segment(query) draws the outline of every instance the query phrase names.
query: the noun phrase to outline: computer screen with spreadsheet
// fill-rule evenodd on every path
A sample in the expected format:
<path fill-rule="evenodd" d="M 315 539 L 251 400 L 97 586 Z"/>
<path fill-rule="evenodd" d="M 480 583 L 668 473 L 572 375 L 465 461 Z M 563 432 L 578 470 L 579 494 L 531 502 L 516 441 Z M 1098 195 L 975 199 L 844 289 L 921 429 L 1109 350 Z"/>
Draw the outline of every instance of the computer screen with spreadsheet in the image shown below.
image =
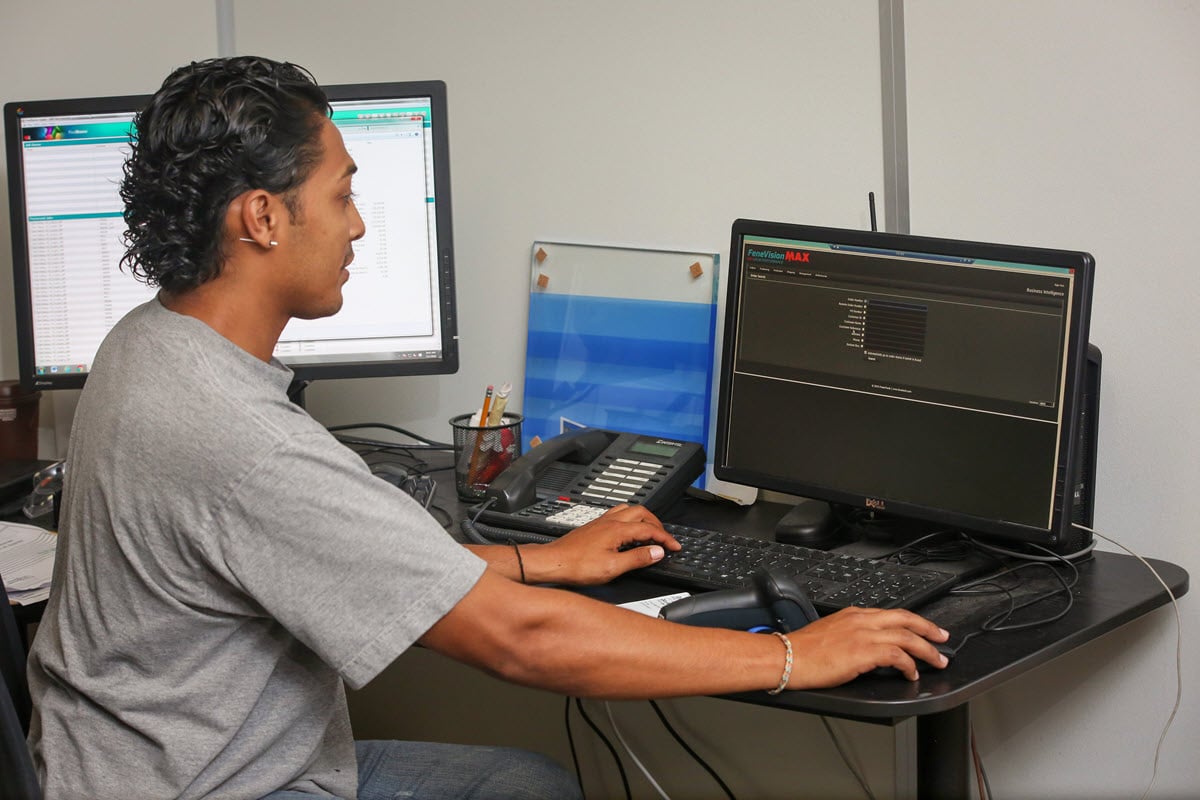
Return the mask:
<path fill-rule="evenodd" d="M 327 86 L 334 121 L 359 169 L 354 180 L 356 201 L 367 231 L 355 245 L 356 255 L 339 314 L 316 320 L 292 320 L 282 334 L 274 355 L 294 369 L 297 380 L 455 372 L 458 364 L 445 84 L 433 81 Z M 21 381 L 33 389 L 82 387 L 98 346 L 111 327 L 134 306 L 153 297 L 155 292 L 118 265 L 124 252 L 125 225 L 119 188 L 135 115 L 148 95 L 7 103 L 4 109 Z"/>
<path fill-rule="evenodd" d="M 1080 440 L 1093 262 L 1085 253 L 745 220 L 734 222 L 714 467 L 717 477 L 762 488 L 1057 548 L 1071 538 L 1074 476 L 1085 456 Z"/>

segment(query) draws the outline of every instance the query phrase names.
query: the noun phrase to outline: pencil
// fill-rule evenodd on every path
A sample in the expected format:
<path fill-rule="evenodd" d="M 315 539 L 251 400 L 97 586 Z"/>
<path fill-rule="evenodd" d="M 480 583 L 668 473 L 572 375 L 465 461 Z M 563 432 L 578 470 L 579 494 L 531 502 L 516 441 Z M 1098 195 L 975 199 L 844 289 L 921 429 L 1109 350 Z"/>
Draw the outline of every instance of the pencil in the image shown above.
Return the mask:
<path fill-rule="evenodd" d="M 484 427 L 488 425 L 489 408 L 493 394 L 493 386 L 488 384 L 486 391 L 479 422 L 479 427 Z"/>
<path fill-rule="evenodd" d="M 483 430 L 477 430 L 475 434 L 475 440 L 472 446 L 472 453 L 468 468 L 467 479 L 468 485 L 473 487 L 480 467 L 479 461 L 481 453 L 485 450 L 484 441 L 486 434 Z M 478 428 L 482 429 L 487 426 L 488 422 L 489 409 L 494 389 L 493 385 L 488 385 L 486 391 L 479 419 Z"/>

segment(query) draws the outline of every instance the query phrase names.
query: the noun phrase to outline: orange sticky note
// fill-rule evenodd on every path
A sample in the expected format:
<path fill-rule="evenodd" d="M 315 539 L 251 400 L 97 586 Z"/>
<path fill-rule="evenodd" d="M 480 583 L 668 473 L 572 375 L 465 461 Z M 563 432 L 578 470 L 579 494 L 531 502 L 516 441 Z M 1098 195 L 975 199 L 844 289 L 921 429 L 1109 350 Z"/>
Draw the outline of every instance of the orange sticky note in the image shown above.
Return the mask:
<path fill-rule="evenodd" d="M 536 260 L 539 264 L 543 263 L 548 256 L 546 252 L 543 248 L 539 247 L 535 255 Z"/>
<path fill-rule="evenodd" d="M 549 280 L 548 276 L 543 273 L 538 275 L 537 282 L 537 287 L 544 289 L 548 286 Z"/>
<path fill-rule="evenodd" d="M 704 272 L 699 262 L 695 262 L 690 266 L 689 271 L 693 278 L 698 278 L 702 276 Z"/>

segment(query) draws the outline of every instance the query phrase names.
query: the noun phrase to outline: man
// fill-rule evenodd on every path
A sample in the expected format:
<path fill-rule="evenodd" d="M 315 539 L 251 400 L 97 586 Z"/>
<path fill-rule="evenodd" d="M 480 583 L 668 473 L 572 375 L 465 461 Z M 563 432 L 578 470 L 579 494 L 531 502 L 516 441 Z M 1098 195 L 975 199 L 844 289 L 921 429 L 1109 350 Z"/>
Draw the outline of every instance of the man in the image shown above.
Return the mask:
<path fill-rule="evenodd" d="M 31 655 L 30 680 L 36 706 L 30 739 L 48 797 L 572 797 L 579 789 L 557 765 L 521 751 L 352 740 L 343 686 L 362 687 L 414 642 L 511 681 L 576 696 L 642 698 L 836 685 L 877 666 L 893 665 L 915 680 L 915 658 L 944 666 L 932 643 L 948 634 L 910 612 L 855 609 L 830 616 L 786 637 L 687 627 L 638 615 L 568 592 L 526 584 L 603 582 L 680 547 L 650 513 L 625 506 L 549 545 L 459 546 L 405 494 L 370 475 L 363 462 L 285 397 L 291 373 L 271 356 L 287 320 L 337 313 L 355 242 L 365 231 L 350 190 L 355 169 L 312 76 L 292 65 L 241 56 L 192 64 L 172 73 L 137 120 L 137 137 L 121 189 L 129 228 L 125 264 L 161 291 L 116 326 L 101 349 L 78 406 L 70 447 L 54 590 Z"/>

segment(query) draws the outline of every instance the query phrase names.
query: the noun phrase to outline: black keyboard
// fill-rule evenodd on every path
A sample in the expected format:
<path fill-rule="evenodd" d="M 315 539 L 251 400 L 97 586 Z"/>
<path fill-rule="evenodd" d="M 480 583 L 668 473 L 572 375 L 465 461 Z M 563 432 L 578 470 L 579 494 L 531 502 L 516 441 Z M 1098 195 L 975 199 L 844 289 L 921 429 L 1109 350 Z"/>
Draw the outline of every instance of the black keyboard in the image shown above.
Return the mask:
<path fill-rule="evenodd" d="M 669 523 L 663 525 L 684 547 L 640 572 L 648 576 L 692 591 L 745 588 L 751 585 L 751 576 L 756 570 L 778 568 L 792 575 L 820 613 L 827 614 L 849 606 L 914 609 L 948 592 L 961 580 L 960 576 L 913 565 L 905 565 Z M 482 522 L 558 537 L 604 513 L 609 507 L 573 502 L 560 498 L 545 500 L 511 515 L 484 509 L 479 516 Z"/>
<path fill-rule="evenodd" d="M 713 590 L 748 587 L 753 573 L 761 569 L 778 568 L 792 575 L 820 613 L 825 614 L 850 606 L 914 609 L 948 592 L 960 579 L 955 575 L 917 566 L 898 564 L 720 532 L 665 523 L 665 528 L 683 545 L 683 549 L 642 570 L 645 575 L 692 590 Z"/>

